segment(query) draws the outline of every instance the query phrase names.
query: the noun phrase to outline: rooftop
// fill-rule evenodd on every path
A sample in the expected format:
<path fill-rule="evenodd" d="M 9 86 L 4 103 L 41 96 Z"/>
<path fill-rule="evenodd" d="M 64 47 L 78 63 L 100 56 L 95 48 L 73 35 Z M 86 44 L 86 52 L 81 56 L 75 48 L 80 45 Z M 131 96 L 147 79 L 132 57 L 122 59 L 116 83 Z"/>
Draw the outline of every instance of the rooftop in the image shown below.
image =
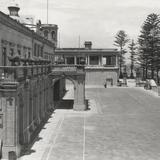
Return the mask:
<path fill-rule="evenodd" d="M 73 51 L 85 51 L 83 50 L 88 51 L 109 51 L 110 53 L 110 51 L 114 52 L 118 52 L 119 51 L 115 48 L 93 48 L 89 50 L 88 50 L 85 48 L 57 48 L 56 50 L 57 52 L 62 51 L 66 51 L 66 52 L 71 51 L 75 52 Z"/>
<path fill-rule="evenodd" d="M 75 54 L 86 54 L 84 53 L 91 54 L 108 54 L 106 55 L 111 54 L 118 54 L 119 52 L 117 49 L 113 48 L 93 48 L 89 49 L 83 48 L 58 48 L 55 50 L 55 54 L 59 54 L 57 55 L 64 54 L 72 55 Z"/>

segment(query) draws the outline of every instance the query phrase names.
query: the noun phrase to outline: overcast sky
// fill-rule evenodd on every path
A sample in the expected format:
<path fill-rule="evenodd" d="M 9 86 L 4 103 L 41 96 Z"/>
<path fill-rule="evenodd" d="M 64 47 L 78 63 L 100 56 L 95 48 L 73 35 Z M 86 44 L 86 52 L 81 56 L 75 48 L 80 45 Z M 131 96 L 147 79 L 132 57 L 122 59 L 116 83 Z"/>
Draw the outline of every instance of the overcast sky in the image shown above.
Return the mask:
<path fill-rule="evenodd" d="M 93 47 L 112 48 L 114 41 L 114 37 L 118 30 L 125 30 L 129 37 L 136 39 L 139 34 L 142 25 L 148 14 L 153 13 L 160 14 L 160 0 L 49 0 L 49 23 L 57 24 L 59 28 L 60 38 L 60 47 L 78 47 L 78 38 L 80 34 L 81 46 L 83 46 L 85 40 L 89 40 L 93 42 Z M 47 11 L 46 13 L 47 0 L 17 0 L 21 8 L 20 15 L 34 15 L 36 19 L 41 19 L 42 23 L 46 23 Z M 0 10 L 8 14 L 7 6 L 11 0 L 0 0 Z"/>

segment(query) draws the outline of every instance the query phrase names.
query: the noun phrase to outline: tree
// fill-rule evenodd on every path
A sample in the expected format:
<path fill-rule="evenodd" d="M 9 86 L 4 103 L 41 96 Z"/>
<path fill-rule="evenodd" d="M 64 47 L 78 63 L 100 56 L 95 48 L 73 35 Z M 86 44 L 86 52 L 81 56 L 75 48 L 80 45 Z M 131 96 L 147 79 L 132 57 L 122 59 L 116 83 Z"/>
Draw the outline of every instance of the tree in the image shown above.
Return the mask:
<path fill-rule="evenodd" d="M 137 47 L 133 39 L 132 40 L 130 44 L 129 43 L 130 57 L 131 63 L 130 67 L 131 71 L 130 78 L 134 78 L 133 72 L 135 64 L 135 63 L 137 59 L 136 55 L 138 55 L 136 53 Z"/>
<path fill-rule="evenodd" d="M 121 30 L 119 31 L 118 32 L 115 37 L 114 45 L 118 47 L 119 47 L 120 51 L 120 74 L 119 78 L 123 78 L 122 68 L 125 63 L 125 57 L 124 56 L 126 52 L 125 48 L 124 48 L 129 40 L 127 34 L 126 35 L 125 31 Z"/>
<path fill-rule="evenodd" d="M 141 34 L 139 37 L 139 57 L 138 59 L 142 68 L 145 73 L 145 78 L 148 78 L 148 70 L 151 71 L 151 78 L 154 79 L 154 73 L 159 67 L 158 68 L 159 62 L 156 61 L 159 59 L 159 51 L 160 49 L 159 44 L 160 40 L 159 35 L 160 27 L 160 20 L 159 15 L 153 13 L 153 14 L 148 15 L 147 18 L 144 23 L 142 27 Z"/>

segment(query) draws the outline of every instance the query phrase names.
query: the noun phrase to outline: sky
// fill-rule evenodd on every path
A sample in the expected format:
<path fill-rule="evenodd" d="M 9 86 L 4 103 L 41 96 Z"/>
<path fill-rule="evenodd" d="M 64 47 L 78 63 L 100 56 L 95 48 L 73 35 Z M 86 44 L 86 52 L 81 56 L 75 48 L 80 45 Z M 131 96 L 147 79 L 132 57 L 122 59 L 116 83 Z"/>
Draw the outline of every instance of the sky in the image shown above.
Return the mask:
<path fill-rule="evenodd" d="M 57 24 L 59 29 L 58 28 L 59 36 L 59 41 L 58 46 L 63 47 L 79 47 L 79 36 L 80 38 L 80 44 L 82 48 L 85 41 L 92 41 L 93 47 L 96 48 L 115 48 L 114 43 L 115 35 L 119 30 L 123 30 L 127 33 L 129 38 L 137 40 L 137 38 L 140 33 L 141 27 L 143 23 L 149 14 L 154 13 L 160 14 L 160 0 L 48 0 L 49 6 L 49 13 L 48 22 L 52 24 Z M 42 23 L 46 23 L 47 11 L 47 0 L 15 0 L 18 2 L 21 9 L 19 13 L 21 15 L 34 15 L 35 19 L 41 19 Z M 7 8 L 11 0 L 0 0 L 0 10 L 5 13 L 8 14 Z"/>

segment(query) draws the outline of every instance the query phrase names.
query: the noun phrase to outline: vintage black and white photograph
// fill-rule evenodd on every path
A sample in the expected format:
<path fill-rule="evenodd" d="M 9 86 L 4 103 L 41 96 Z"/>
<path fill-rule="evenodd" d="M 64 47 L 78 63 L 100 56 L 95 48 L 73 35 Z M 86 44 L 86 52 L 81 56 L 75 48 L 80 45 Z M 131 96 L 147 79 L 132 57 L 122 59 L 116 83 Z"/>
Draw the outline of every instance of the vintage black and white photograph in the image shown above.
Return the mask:
<path fill-rule="evenodd" d="M 0 160 L 160 160 L 160 0 L 0 0 Z"/>

